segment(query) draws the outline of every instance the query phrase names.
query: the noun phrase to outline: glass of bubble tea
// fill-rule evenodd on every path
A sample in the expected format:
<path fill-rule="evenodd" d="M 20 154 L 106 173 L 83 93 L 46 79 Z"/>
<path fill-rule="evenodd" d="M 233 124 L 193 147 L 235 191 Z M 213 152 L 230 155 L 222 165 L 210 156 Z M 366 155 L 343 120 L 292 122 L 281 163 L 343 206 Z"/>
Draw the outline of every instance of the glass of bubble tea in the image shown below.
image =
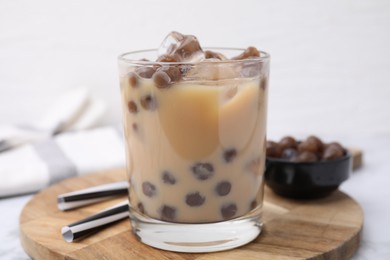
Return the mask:
<path fill-rule="evenodd" d="M 178 252 L 210 252 L 234 248 L 250 242 L 260 234 L 262 228 L 263 180 L 265 165 L 267 98 L 270 55 L 251 47 L 244 49 L 223 48 L 215 49 L 201 47 L 196 37 L 173 32 L 165 38 L 159 49 L 130 52 L 119 56 L 119 66 L 125 142 L 129 188 L 130 216 L 133 232 L 140 241 L 153 247 Z"/>

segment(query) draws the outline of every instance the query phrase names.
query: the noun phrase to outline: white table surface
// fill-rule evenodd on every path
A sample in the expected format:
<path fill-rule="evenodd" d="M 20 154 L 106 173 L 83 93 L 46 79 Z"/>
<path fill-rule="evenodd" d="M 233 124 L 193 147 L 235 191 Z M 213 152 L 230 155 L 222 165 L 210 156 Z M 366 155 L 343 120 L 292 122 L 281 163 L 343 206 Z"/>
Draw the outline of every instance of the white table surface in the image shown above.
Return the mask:
<path fill-rule="evenodd" d="M 390 259 L 390 202 L 390 148 L 390 2 L 385 0 L 336 0 L 322 1 L 288 0 L 266 1 L 249 0 L 245 1 L 216 1 L 200 0 L 190 6 L 186 1 L 177 0 L 165 1 L 152 0 L 140 1 L 102 1 L 1 0 L 0 5 L 0 124 L 21 123 L 38 118 L 59 95 L 68 89 L 83 85 L 89 87 L 95 96 L 107 102 L 108 110 L 100 125 L 120 122 L 120 111 L 116 56 L 126 51 L 156 47 L 167 32 L 174 30 L 197 35 L 204 46 L 244 47 L 254 45 L 271 53 L 271 73 L 268 121 L 268 137 L 276 139 L 286 134 L 302 137 L 315 133 L 327 140 L 341 140 L 345 145 L 362 148 L 364 152 L 364 166 L 340 187 L 359 202 L 365 213 L 365 223 L 361 247 L 353 259 Z M 0 199 L 0 259 L 27 259 L 18 241 L 18 217 L 23 206 L 31 196 Z"/>

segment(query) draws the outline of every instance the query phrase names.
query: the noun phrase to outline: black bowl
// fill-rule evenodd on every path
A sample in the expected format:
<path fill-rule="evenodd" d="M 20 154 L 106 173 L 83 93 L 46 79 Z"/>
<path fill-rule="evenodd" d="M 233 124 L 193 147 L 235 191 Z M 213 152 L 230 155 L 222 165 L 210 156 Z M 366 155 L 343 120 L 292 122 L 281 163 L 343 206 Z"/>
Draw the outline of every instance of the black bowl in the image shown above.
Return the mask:
<path fill-rule="evenodd" d="M 267 157 L 266 163 L 265 180 L 266 184 L 277 194 L 286 197 L 303 199 L 314 198 L 318 198 L 326 196 L 338 188 L 340 184 L 348 178 L 350 174 L 352 166 L 351 154 L 347 151 L 345 151 L 344 156 L 339 159 L 330 161 L 308 162 L 292 162 L 281 159 Z"/>

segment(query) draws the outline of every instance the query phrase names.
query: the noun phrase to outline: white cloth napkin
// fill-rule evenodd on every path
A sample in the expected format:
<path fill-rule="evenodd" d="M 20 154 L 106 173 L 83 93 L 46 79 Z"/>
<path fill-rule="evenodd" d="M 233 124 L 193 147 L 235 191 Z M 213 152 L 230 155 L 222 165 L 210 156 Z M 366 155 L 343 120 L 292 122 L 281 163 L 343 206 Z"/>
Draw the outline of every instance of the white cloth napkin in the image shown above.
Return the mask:
<path fill-rule="evenodd" d="M 105 170 L 125 167 L 125 163 L 124 148 L 122 136 L 121 127 L 117 126 L 108 126 L 91 130 L 77 131 L 60 134 L 52 138 L 45 139 L 35 143 L 25 145 L 0 153 L 0 197 L 5 197 L 34 192 L 39 190 L 52 184 L 67 178 Z"/>
<path fill-rule="evenodd" d="M 12 149 L 16 147 L 27 143 L 34 142 L 45 139 L 61 132 L 72 130 L 77 130 L 89 128 L 95 125 L 105 111 L 105 105 L 102 101 L 90 96 L 87 87 L 78 87 L 60 95 L 58 99 L 53 101 L 53 104 L 49 107 L 45 108 L 43 116 L 29 123 L 21 125 L 0 125 L 0 152 Z"/>

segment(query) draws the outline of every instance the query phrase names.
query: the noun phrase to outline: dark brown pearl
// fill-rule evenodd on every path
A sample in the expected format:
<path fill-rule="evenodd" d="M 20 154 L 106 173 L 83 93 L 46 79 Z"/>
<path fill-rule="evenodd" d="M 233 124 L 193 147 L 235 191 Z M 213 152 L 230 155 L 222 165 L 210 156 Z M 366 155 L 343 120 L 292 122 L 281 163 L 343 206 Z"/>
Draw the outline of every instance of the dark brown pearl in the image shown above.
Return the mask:
<path fill-rule="evenodd" d="M 202 50 L 200 45 L 196 37 L 189 35 L 187 35 L 183 40 L 180 45 L 175 51 L 175 54 L 180 55 L 178 56 L 182 59 L 180 60 L 185 60 L 191 57 L 194 53 Z"/>
<path fill-rule="evenodd" d="M 299 144 L 298 147 L 298 152 L 301 153 L 307 151 L 305 152 L 317 153 L 319 152 L 319 148 L 316 142 L 315 142 L 311 140 L 305 140 L 305 141 Z"/>
<path fill-rule="evenodd" d="M 167 73 L 163 71 L 159 70 L 161 71 L 157 71 L 153 76 L 153 80 L 157 88 L 165 88 L 169 87 L 170 83 L 171 83 L 171 79 Z"/>
<path fill-rule="evenodd" d="M 229 204 L 225 205 L 224 204 L 221 208 L 221 214 L 224 220 L 230 219 L 235 215 L 237 211 L 237 207 L 236 204 L 232 203 Z"/>
<path fill-rule="evenodd" d="M 247 59 L 253 57 L 260 57 L 260 53 L 255 47 L 249 46 L 244 52 L 239 55 L 230 59 L 235 60 L 240 60 Z"/>
<path fill-rule="evenodd" d="M 291 161 L 300 162 L 314 162 L 318 160 L 316 154 L 308 151 L 304 151 L 301 153 L 296 157 Z"/>
<path fill-rule="evenodd" d="M 327 147 L 324 151 L 322 158 L 322 159 L 326 161 L 335 160 L 343 157 L 344 153 L 343 149 L 339 147 L 336 145 L 329 145 L 331 146 L 327 146 Z"/>
<path fill-rule="evenodd" d="M 128 81 L 130 86 L 134 88 L 138 86 L 138 79 L 137 75 L 133 72 L 130 72 L 128 75 Z"/>
<path fill-rule="evenodd" d="M 268 83 L 268 78 L 266 77 L 262 77 L 261 81 L 260 82 L 260 86 L 261 90 L 265 91 L 267 89 Z"/>
<path fill-rule="evenodd" d="M 229 149 L 225 151 L 223 155 L 225 162 L 228 162 L 226 163 L 233 161 L 233 160 L 236 156 L 237 155 L 237 151 L 233 148 L 231 149 Z"/>
<path fill-rule="evenodd" d="M 225 196 L 230 193 L 231 187 L 232 186 L 230 182 L 226 181 L 221 181 L 223 182 L 218 183 L 216 187 L 215 188 L 216 193 L 220 196 Z"/>
<path fill-rule="evenodd" d="M 266 153 L 267 157 L 280 158 L 282 154 L 282 150 L 279 144 L 275 142 L 271 141 L 267 141 L 266 148 Z"/>
<path fill-rule="evenodd" d="M 292 160 L 297 156 L 298 156 L 298 153 L 296 149 L 292 148 L 288 148 L 283 150 L 282 157 L 283 159 Z"/>
<path fill-rule="evenodd" d="M 165 221 L 171 221 L 175 220 L 176 216 L 176 209 L 177 208 L 166 205 L 163 205 L 160 211 L 160 218 Z"/>
<path fill-rule="evenodd" d="M 142 183 L 142 190 L 145 196 L 152 197 L 156 195 L 157 191 L 155 185 L 154 185 L 151 183 L 147 181 Z"/>
<path fill-rule="evenodd" d="M 297 143 L 295 139 L 293 137 L 289 136 L 286 136 L 282 138 L 279 142 L 279 144 L 283 150 L 287 148 L 295 148 L 297 147 Z"/>
<path fill-rule="evenodd" d="M 143 214 L 145 214 L 145 211 L 143 203 L 139 202 L 137 205 L 139 211 Z"/>
<path fill-rule="evenodd" d="M 224 60 L 226 59 L 223 54 L 217 52 L 209 51 L 211 50 L 206 50 L 204 53 L 206 59 L 215 59 Z"/>
<path fill-rule="evenodd" d="M 324 145 L 321 139 L 313 135 L 310 136 L 306 139 L 307 141 L 316 143 L 316 144 L 318 151 L 318 152 L 322 152 L 324 148 Z"/>
<path fill-rule="evenodd" d="M 327 144 L 325 148 L 332 147 L 333 147 L 341 151 L 344 151 L 344 148 L 337 142 L 332 142 L 328 144 Z"/>
<path fill-rule="evenodd" d="M 191 167 L 191 169 L 195 177 L 199 180 L 203 181 L 208 179 L 214 175 L 214 168 L 212 164 L 208 163 L 197 163 Z"/>
<path fill-rule="evenodd" d="M 167 184 L 174 185 L 176 182 L 176 178 L 168 171 L 164 171 L 162 174 L 162 179 L 165 184 Z"/>
<path fill-rule="evenodd" d="M 127 105 L 128 107 L 129 112 L 134 114 L 137 113 L 138 109 L 136 103 L 133 101 L 129 101 Z"/>
<path fill-rule="evenodd" d="M 250 210 L 252 210 L 256 208 L 257 206 L 257 202 L 255 198 L 250 204 Z"/>
<path fill-rule="evenodd" d="M 147 96 L 142 97 L 140 101 L 142 107 L 146 110 L 152 111 L 156 110 L 157 106 L 157 103 L 154 97 L 150 95 L 145 95 Z"/>
<path fill-rule="evenodd" d="M 180 69 L 176 66 L 165 66 L 158 69 L 157 72 L 162 71 L 166 73 L 169 76 L 170 80 L 170 81 L 166 83 L 164 84 L 168 84 L 172 82 L 176 82 L 180 80 L 181 78 L 181 74 Z"/>
<path fill-rule="evenodd" d="M 138 130 L 138 125 L 136 123 L 132 123 L 132 127 L 135 132 L 139 131 Z"/>
<path fill-rule="evenodd" d="M 262 160 L 258 157 L 248 162 L 245 167 L 248 171 L 256 175 L 261 174 L 263 174 L 260 172 L 260 168 Z"/>
<path fill-rule="evenodd" d="M 191 207 L 198 207 L 205 203 L 205 197 L 203 196 L 198 192 L 194 192 L 186 195 L 186 199 L 185 200 L 187 205 Z"/>
<path fill-rule="evenodd" d="M 157 62 L 176 62 L 178 61 L 173 55 L 165 54 L 163 56 L 162 54 L 159 58 L 158 56 Z"/>
<path fill-rule="evenodd" d="M 138 75 L 139 76 L 143 78 L 148 79 L 152 78 L 152 77 L 155 72 L 155 68 L 151 67 L 140 67 L 135 70 L 135 71 Z"/>

